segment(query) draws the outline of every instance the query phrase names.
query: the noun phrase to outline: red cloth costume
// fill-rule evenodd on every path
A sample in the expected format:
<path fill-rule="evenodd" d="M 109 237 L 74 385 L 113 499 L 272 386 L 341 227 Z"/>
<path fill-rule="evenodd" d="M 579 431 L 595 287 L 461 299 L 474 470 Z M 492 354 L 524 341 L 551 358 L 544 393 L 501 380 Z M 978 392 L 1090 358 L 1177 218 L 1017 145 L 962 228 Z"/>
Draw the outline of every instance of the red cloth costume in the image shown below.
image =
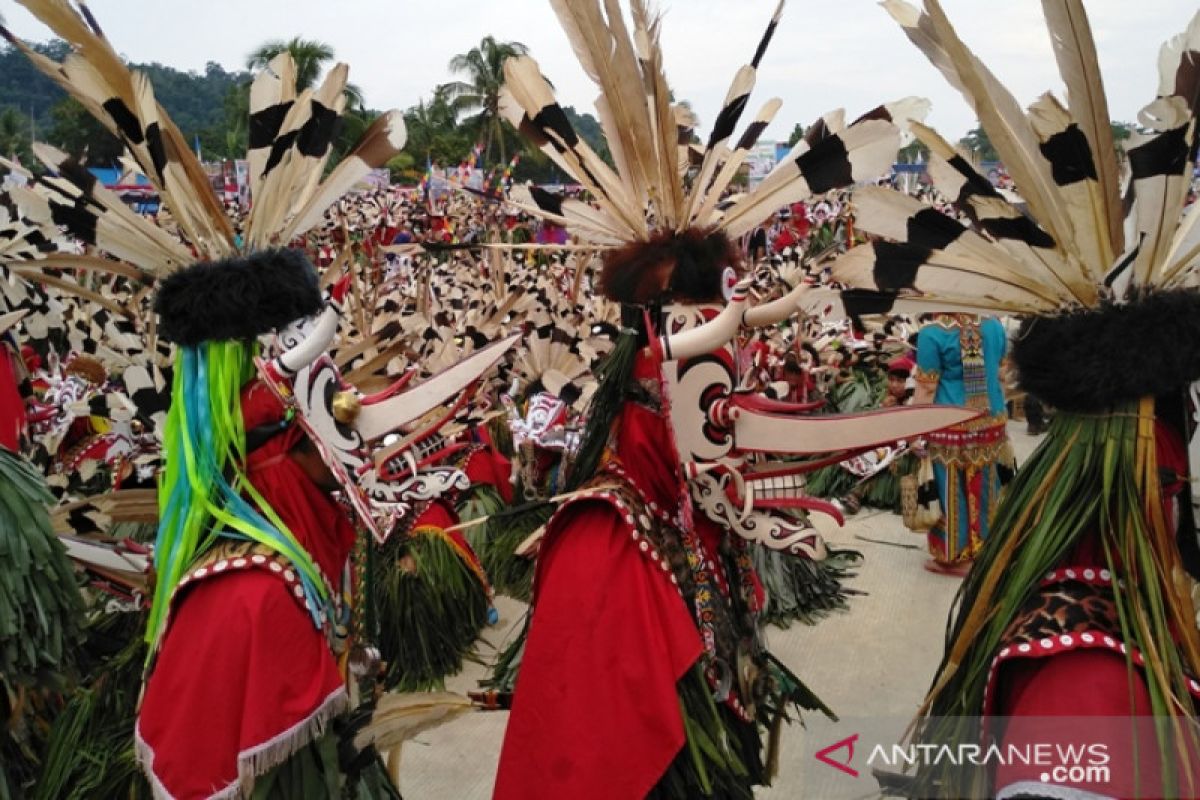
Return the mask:
<path fill-rule="evenodd" d="M 637 510 L 602 494 L 568 501 L 550 522 L 538 555 L 531 624 L 499 765 L 495 795 L 498 800 L 544 798 L 642 798 L 655 786 L 686 741 L 677 683 L 705 652 L 700 632 L 667 564 L 641 534 L 651 521 Z M 666 420 L 651 410 L 628 402 L 621 414 L 616 447 L 621 473 L 647 502 L 647 511 L 667 522 L 680 506 L 681 480 Z M 721 530 L 699 514 L 695 524 L 705 550 L 715 552 Z M 656 375 L 657 366 L 642 358 L 635 377 Z"/>
<path fill-rule="evenodd" d="M 429 502 L 425 509 L 419 514 L 411 529 L 413 531 L 435 528 L 478 579 L 490 603 L 491 599 L 491 591 L 487 576 L 477 554 L 466 539 L 461 530 L 447 530 L 458 525 L 460 521 L 455 509 L 444 499 L 439 498 Z"/>
<path fill-rule="evenodd" d="M 19 389 L 13 354 L 5 342 L 0 341 L 0 446 L 15 453 L 20 450 L 20 438 L 24 431 L 26 422 L 25 403 Z"/>
<path fill-rule="evenodd" d="M 137 725 L 138 749 L 160 793 L 181 799 L 235 794 L 239 782 L 264 773 L 318 736 L 328 720 L 345 709 L 348 700 L 338 665 L 323 633 L 315 627 L 287 562 L 257 551 L 252 555 L 216 561 L 202 557 L 174 594 L 171 613 L 145 691 Z M 340 507 L 312 481 L 288 453 L 303 433 L 295 424 L 248 455 L 247 472 L 252 483 L 312 557 L 335 590 L 356 533 Z M 247 430 L 283 417 L 283 410 L 269 389 L 256 382 L 243 393 L 243 413 Z"/>
<path fill-rule="evenodd" d="M 686 739 L 675 684 L 702 653 L 699 634 L 678 594 L 659 571 L 647 567 L 616 508 L 604 502 L 580 503 L 548 532 L 538 561 L 535 621 L 530 630 L 499 767 L 495 798 L 641 798 L 654 786 Z"/>
<path fill-rule="evenodd" d="M 1104 744 L 1107 756 L 1107 780 L 1084 774 L 1084 780 L 1044 779 L 1045 764 L 1008 763 L 994 768 L 993 785 L 997 793 L 1018 784 L 1028 789 L 1053 783 L 1107 797 L 1164 797 L 1158 758 L 1159 746 L 1154 734 L 1151 699 L 1142 671 L 1143 655 L 1120 640 L 1115 617 L 1106 620 L 1103 589 L 1112 581 L 1098 536 L 1083 538 L 1059 568 L 1042 580 L 1042 590 L 1057 599 L 1059 628 L 1037 627 L 1037 613 L 1018 618 L 992 664 L 984 710 L 987 717 L 1008 717 L 1003 730 L 995 732 L 1002 747 L 1028 748 L 1043 743 Z M 1156 424 L 1157 463 L 1176 475 L 1187 475 L 1188 460 L 1182 439 L 1168 425 Z M 1173 500 L 1183 487 L 1179 482 L 1165 487 L 1163 498 L 1169 528 L 1175 529 Z M 1200 775 L 1193 791 L 1189 791 L 1185 772 L 1181 768 L 1176 777 L 1178 793 L 1183 797 L 1200 796 Z M 1138 750 L 1134 747 L 1128 718 L 1138 718 Z M 1189 689 L 1200 698 L 1200 683 L 1192 678 Z M 1135 668 L 1132 677 L 1126 667 L 1127 648 Z M 1101 613 L 1075 613 L 1085 605 Z M 1200 764 L 1200 754 L 1193 754 L 1192 769 Z"/>
<path fill-rule="evenodd" d="M 513 503 L 512 462 L 495 448 L 485 430 L 481 428 L 477 431 L 483 447 L 474 451 L 461 468 L 473 485 L 485 484 L 494 488 L 507 505 Z"/>

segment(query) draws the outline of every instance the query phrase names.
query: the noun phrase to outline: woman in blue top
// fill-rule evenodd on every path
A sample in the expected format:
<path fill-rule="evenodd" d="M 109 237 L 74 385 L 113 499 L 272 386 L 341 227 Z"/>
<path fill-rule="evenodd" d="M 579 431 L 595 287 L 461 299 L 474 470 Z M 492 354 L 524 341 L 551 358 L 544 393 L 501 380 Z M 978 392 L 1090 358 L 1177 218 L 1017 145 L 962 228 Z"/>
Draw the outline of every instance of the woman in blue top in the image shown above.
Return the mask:
<path fill-rule="evenodd" d="M 1005 401 L 999 369 L 1007 347 L 1006 333 L 999 320 L 966 314 L 937 314 L 917 335 L 916 402 L 960 405 L 980 410 L 985 414 L 977 419 L 927 436 L 943 517 L 927 534 L 932 561 L 926 566 L 933 571 L 964 573 L 987 536 L 989 521 L 1003 484 L 1013 475 L 1013 461 L 1006 431 Z"/>

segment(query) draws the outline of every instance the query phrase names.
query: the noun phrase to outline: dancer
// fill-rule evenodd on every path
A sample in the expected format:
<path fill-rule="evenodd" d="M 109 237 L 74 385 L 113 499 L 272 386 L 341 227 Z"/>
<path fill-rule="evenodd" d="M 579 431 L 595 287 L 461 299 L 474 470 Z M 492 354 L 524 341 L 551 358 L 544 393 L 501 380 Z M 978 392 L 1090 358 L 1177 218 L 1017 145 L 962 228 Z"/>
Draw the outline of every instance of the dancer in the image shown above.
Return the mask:
<path fill-rule="evenodd" d="M 1004 485 L 1012 478 L 1015 465 L 1006 430 L 1007 418 L 1004 393 L 1000 378 L 1000 366 L 1006 352 L 1007 336 L 1001 323 L 995 318 L 982 319 L 971 314 L 935 314 L 917 335 L 916 401 L 963 405 L 981 410 L 985 416 L 961 426 L 932 433 L 926 438 L 926 447 L 932 460 L 943 517 L 927 534 L 931 558 L 926 567 L 932 571 L 964 575 L 988 535 L 990 521 Z"/>
<path fill-rule="evenodd" d="M 265 251 L 249 260 L 199 264 L 174 274 L 160 287 L 158 305 L 163 335 L 180 347 L 165 443 L 166 467 L 160 490 L 163 505 L 156 554 L 159 581 L 148 631 L 153 645 L 137 730 L 139 751 L 157 792 L 175 797 L 236 794 L 302 749 L 319 741 L 333 717 L 348 709 L 349 699 L 329 636 L 342 622 L 338 607 L 344 565 L 355 538 L 354 525 L 329 494 L 339 486 L 305 433 L 269 386 L 254 378 L 257 337 L 318 312 L 323 305 L 315 271 L 303 257 L 284 251 Z M 336 748 L 316 746 L 311 751 L 316 774 L 337 785 Z M 205 719 L 204 747 L 196 747 L 192 732 L 197 719 Z"/>
<path fill-rule="evenodd" d="M 36 54 L 15 39 L 9 39 L 123 140 L 170 210 L 155 223 L 131 213 L 73 160 L 49 148 L 35 148 L 55 179 L 30 176 L 18 204 L 49 229 L 60 223 L 74 236 L 114 258 L 84 257 L 89 267 L 158 285 L 159 335 L 177 344 L 172 404 L 164 432 L 165 472 L 155 561 L 156 589 L 146 636 L 152 651 L 137 731 L 139 754 L 155 792 L 173 796 L 301 795 L 297 775 L 321 775 L 302 790 L 325 797 L 355 774 L 342 772 L 336 738 L 324 734 L 331 719 L 350 702 L 337 652 L 347 652 L 343 570 L 356 523 L 383 541 L 389 519 L 451 487 L 466 488 L 462 472 L 417 462 L 411 448 L 428 438 L 430 411 L 457 400 L 513 343 L 506 339 L 407 392 L 393 385 L 376 396 L 364 396 L 344 381 L 326 352 L 338 329 L 337 301 L 347 284 L 341 281 L 324 311 L 316 273 L 301 254 L 269 246 L 305 234 L 352 184 L 396 154 L 405 143 L 402 116 L 390 111 L 372 123 L 359 144 L 321 181 L 341 112 L 347 71 L 341 64 L 312 93 L 295 91 L 295 64 L 284 53 L 251 86 L 251 113 L 259 130 L 249 156 L 255 211 L 236 235 L 196 160 L 154 98 L 149 84 L 122 64 L 90 15 L 49 3 L 28 3 L 32 11 L 75 49 L 67 68 Z M 327 494 L 335 488 L 357 515 L 353 524 Z M 368 794 L 394 794 L 385 776 L 362 789 Z M 383 446 L 382 439 L 401 426 L 407 436 Z M 277 333 L 263 351 L 259 335 Z"/>
<path fill-rule="evenodd" d="M 529 632 L 499 766 L 496 797 L 752 797 L 752 786 L 769 781 L 777 752 L 762 745 L 761 731 L 781 725 L 788 705 L 825 708 L 764 646 L 757 620 L 764 600 L 747 550 L 761 545 L 816 559 L 825 553 L 820 537 L 804 518 L 780 513 L 787 509 L 837 510 L 799 492 L 794 468 L 754 470 L 751 450 L 819 452 L 872 444 L 970 418 L 974 412 L 923 408 L 902 409 L 871 420 L 800 417 L 796 409 L 740 389 L 733 345 L 738 329 L 779 322 L 794 311 L 803 287 L 764 307 L 748 308 L 735 241 L 784 203 L 886 172 L 900 140 L 896 122 L 921 104 L 884 106 L 851 125 L 820 126 L 760 186 L 717 216 L 716 203 L 779 103 L 771 100 L 733 149 L 728 147 L 782 3 L 750 64 L 740 70 L 697 173 L 686 183 L 677 144 L 690 136 L 675 126 L 689 117 L 672 107 L 659 47 L 659 20 L 635 1 L 630 28 L 616 4 L 588 1 L 554 6 L 582 64 L 604 93 L 598 106 L 617 169 L 609 168 L 574 132 L 532 58 L 506 61 L 505 114 L 594 197 L 595 206 L 568 198 L 538 211 L 592 241 L 616 244 L 605 252 L 598 286 L 605 297 L 623 305 L 623 334 L 603 367 L 567 489 L 575 491 L 549 522 L 539 551 Z"/>
<path fill-rule="evenodd" d="M 1012 348 L 1021 386 L 1058 410 L 1045 438 L 1006 490 L 950 620 L 945 653 L 922 709 L 915 739 L 930 746 L 1099 743 L 1107 749 L 1107 781 L 1093 771 L 1050 771 L 1036 764 L 920 764 L 913 796 L 996 797 L 1196 797 L 1200 792 L 1195 698 L 1200 692 L 1200 643 L 1189 589 L 1200 570 L 1184 446 L 1194 428 L 1184 390 L 1200 377 L 1200 296 L 1194 287 L 1199 263 L 1195 251 L 1180 247 L 1197 215 L 1183 215 L 1198 140 L 1200 16 L 1161 49 L 1157 96 L 1139 117 L 1144 127 L 1127 145 L 1130 176 L 1124 199 L 1118 191 L 1118 165 L 1092 35 L 1081 2 L 1045 3 L 1045 16 L 1070 103 L 1065 107 L 1048 92 L 1023 113 L 1013 97 L 962 43 L 936 0 L 926 0 L 925 11 L 891 0 L 886 9 L 976 110 L 1028 209 L 1017 209 L 930 128 L 917 131 L 930 150 L 929 170 L 942 194 L 954 198 L 971 225 L 962 226 L 910 197 L 874 187 L 855 192 L 856 222 L 869 233 L 900 240 L 852 250 L 834 274 L 851 285 L 896 291 L 895 304 L 1027 315 Z"/>
<path fill-rule="evenodd" d="M 342 492 L 366 528 L 377 524 L 369 502 L 409 508 L 467 480 L 456 469 L 417 469 L 410 448 L 431 434 L 428 423 L 410 426 L 410 440 L 386 446 L 380 453 L 378 473 L 365 466 L 371 443 L 399 425 L 424 419 L 505 352 L 513 340 L 501 341 L 406 393 L 397 386 L 365 400 L 343 382 L 325 351 L 337 326 L 337 308 L 346 284 L 337 284 L 322 312 L 315 271 L 301 255 L 289 251 L 263 250 L 249 257 L 192 266 L 166 279 L 157 299 L 163 334 L 180 347 L 165 447 L 167 458 L 156 560 L 158 582 L 148 632 L 152 647 L 147 684 L 137 729 L 140 754 L 156 789 L 177 796 L 248 793 L 258 781 L 267 780 L 265 792 L 291 797 L 316 773 L 328 788 L 341 784 L 336 739 L 322 735 L 331 719 L 349 706 L 339 659 L 346 650 L 345 567 L 355 528 L 328 492 Z M 270 361 L 254 359 L 258 336 L 286 325 L 278 338 L 283 350 Z M 208 720 L 206 747 L 196 751 L 191 726 L 200 714 Z M 209 655 L 202 663 L 193 658 L 197 648 Z"/>

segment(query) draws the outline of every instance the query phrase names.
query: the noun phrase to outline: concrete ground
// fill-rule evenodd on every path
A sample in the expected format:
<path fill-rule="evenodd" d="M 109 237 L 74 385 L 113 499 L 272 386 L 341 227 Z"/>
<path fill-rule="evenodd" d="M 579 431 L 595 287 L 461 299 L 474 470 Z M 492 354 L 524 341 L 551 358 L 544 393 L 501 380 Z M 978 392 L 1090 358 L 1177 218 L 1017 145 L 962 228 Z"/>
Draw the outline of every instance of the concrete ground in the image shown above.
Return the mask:
<path fill-rule="evenodd" d="M 881 741 L 897 741 L 921 701 L 941 657 L 947 615 L 960 579 L 930 573 L 922 567 L 927 558 L 923 537 L 909 532 L 895 514 L 864 509 L 842 528 L 828 530 L 825 537 L 835 545 L 862 551 L 865 561 L 848 586 L 865 594 L 850 598 L 850 611 L 833 615 L 814 626 L 794 625 L 787 629 L 770 628 L 768 634 L 771 651 L 803 679 L 841 719 L 838 723 L 807 713 L 804 727 L 793 725 L 785 729 L 778 775 L 772 786 L 758 791 L 759 798 L 872 797 L 875 785 L 866 768 L 856 780 L 815 760 L 813 753 L 869 727 Z M 478 800 L 490 797 L 508 712 L 471 713 L 404 745 L 401 789 L 406 800 Z M 499 597 L 500 623 L 486 632 L 479 654 L 485 662 L 520 623 L 525 605 Z M 448 680 L 448 690 L 466 693 L 488 672 L 482 664 L 469 664 L 461 674 Z M 1028 457 L 1038 441 L 1024 434 L 1024 422 L 1008 426 L 1019 462 Z M 830 759 L 846 762 L 846 749 L 829 755 Z M 854 761 L 860 766 L 863 758 L 861 747 Z"/>

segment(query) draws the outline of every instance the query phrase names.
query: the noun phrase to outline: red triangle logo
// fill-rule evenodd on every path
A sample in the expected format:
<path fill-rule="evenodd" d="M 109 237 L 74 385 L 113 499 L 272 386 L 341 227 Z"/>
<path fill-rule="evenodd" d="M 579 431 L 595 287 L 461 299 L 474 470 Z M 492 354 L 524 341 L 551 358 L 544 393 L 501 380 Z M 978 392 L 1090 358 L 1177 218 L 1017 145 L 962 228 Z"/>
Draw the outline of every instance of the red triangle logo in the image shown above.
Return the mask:
<path fill-rule="evenodd" d="M 859 772 L 850 765 L 854 756 L 855 742 L 859 739 L 859 734 L 854 734 L 816 752 L 816 759 L 849 775 L 856 778 L 859 776 Z M 844 748 L 847 750 L 845 760 L 841 761 L 831 758 L 831 754 Z"/>

